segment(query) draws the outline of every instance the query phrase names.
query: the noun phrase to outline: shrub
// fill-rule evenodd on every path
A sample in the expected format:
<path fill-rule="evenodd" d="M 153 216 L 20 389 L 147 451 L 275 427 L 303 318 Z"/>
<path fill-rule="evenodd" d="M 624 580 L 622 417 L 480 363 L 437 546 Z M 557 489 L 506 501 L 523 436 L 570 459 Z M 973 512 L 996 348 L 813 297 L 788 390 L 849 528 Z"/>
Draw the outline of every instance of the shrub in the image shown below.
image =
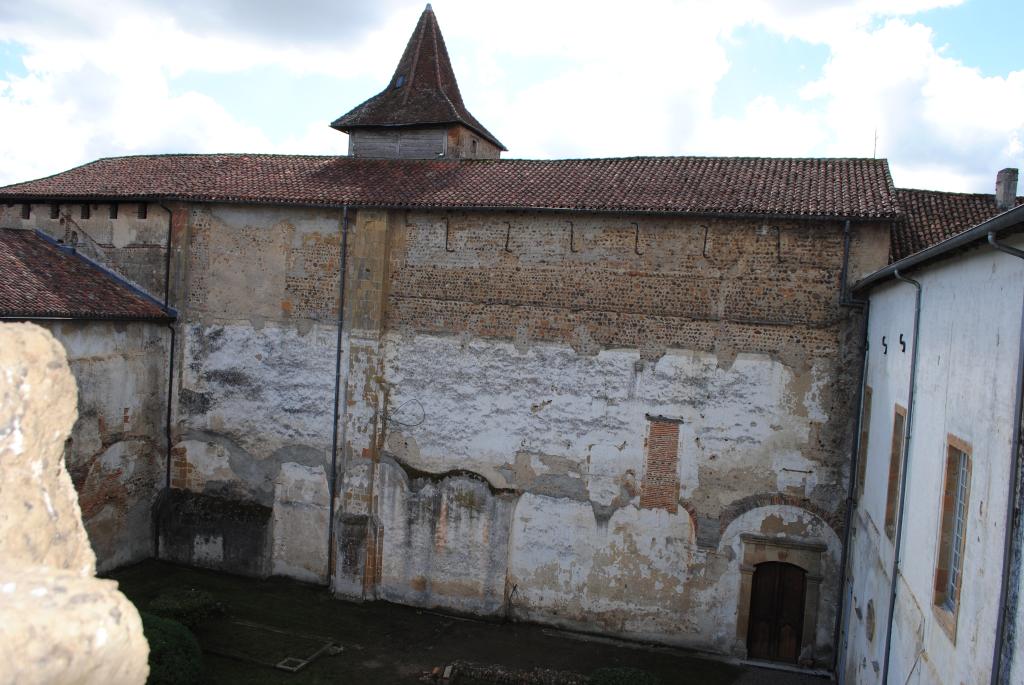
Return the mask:
<path fill-rule="evenodd" d="M 159 595 L 147 605 L 147 609 L 150 613 L 179 622 L 191 630 L 195 630 L 208 619 L 224 614 L 224 607 L 209 593 L 201 590 L 184 588 L 169 590 Z"/>
<path fill-rule="evenodd" d="M 653 675 L 643 670 L 627 667 L 600 668 L 590 675 L 590 685 L 660 685 L 661 681 Z"/>
<path fill-rule="evenodd" d="M 202 675 L 202 653 L 195 637 L 182 623 L 140 611 L 144 634 L 150 646 L 149 660 L 150 672 L 146 685 L 190 685 L 200 682 Z"/>

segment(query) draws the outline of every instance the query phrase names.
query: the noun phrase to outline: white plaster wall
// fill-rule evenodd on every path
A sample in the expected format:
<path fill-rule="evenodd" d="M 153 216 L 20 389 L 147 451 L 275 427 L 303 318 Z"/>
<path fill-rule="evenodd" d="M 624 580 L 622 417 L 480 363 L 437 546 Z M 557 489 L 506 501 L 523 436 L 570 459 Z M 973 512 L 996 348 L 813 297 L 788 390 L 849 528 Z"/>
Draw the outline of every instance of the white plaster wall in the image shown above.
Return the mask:
<path fill-rule="evenodd" d="M 142 323 L 80 322 L 53 322 L 44 324 L 63 345 L 78 386 L 78 415 L 67 450 L 67 464 L 78 488 L 85 526 L 97 558 L 97 568 L 102 572 L 144 559 L 153 554 L 151 507 L 163 483 L 166 452 L 164 425 L 167 391 L 169 333 L 164 326 Z"/>
<path fill-rule="evenodd" d="M 608 521 L 598 520 L 590 503 L 526 493 L 520 497 L 514 515 L 509 565 L 510 601 L 510 610 L 518 617 L 574 627 L 583 626 L 605 632 L 661 639 L 699 632 L 702 617 L 685 589 L 696 557 L 704 556 L 693 543 L 693 529 L 685 509 L 673 514 L 663 510 L 640 509 L 633 503 L 615 512 Z"/>
<path fill-rule="evenodd" d="M 327 539 L 329 508 L 327 475 L 323 466 L 311 467 L 290 462 L 283 464 L 275 482 L 272 521 L 272 573 L 315 583 L 327 583 Z"/>
<path fill-rule="evenodd" d="M 330 470 L 336 341 L 335 327 L 317 323 L 306 328 L 266 321 L 257 327 L 248 322 L 226 323 L 184 325 L 178 420 L 182 439 L 175 446 L 184 449 L 189 468 L 186 489 L 204 494 L 255 501 L 272 509 L 270 572 L 310 582 L 326 582 L 329 489 L 327 475 Z"/>
<path fill-rule="evenodd" d="M 411 481 L 398 466 L 385 462 L 379 466 L 378 513 L 384 532 L 382 543 L 382 569 L 378 595 L 380 599 L 421 606 L 433 606 L 486 615 L 499 614 L 504 608 L 510 522 L 516 498 L 510 494 L 495 494 L 485 483 L 471 477 L 455 476 L 440 479 L 416 478 Z"/>
<path fill-rule="evenodd" d="M 923 287 L 918 372 L 910 451 L 905 523 L 890 682 L 976 682 L 990 672 L 1001 571 L 1017 358 L 1024 276 L 1020 261 L 985 247 L 911 274 Z M 906 406 L 913 327 L 913 287 L 892 281 L 872 291 L 869 333 L 870 350 L 867 377 L 873 393 L 865 492 L 859 504 L 853 562 L 854 603 L 858 608 L 873 600 L 879 620 L 874 643 L 867 643 L 862 626 L 853 625 L 848 646 L 848 677 L 859 683 L 875 683 L 882 679 L 871 663 L 882 662 L 893 546 L 883 531 L 894 402 Z M 947 434 L 955 435 L 973 446 L 970 504 L 958 628 L 954 644 L 936 621 L 933 593 Z M 902 333 L 907 344 L 906 353 L 900 350 L 899 337 Z M 888 343 L 888 354 L 883 354 L 882 335 Z M 940 674 L 938 681 L 929 680 L 928 673 Z"/>
<path fill-rule="evenodd" d="M 248 458 L 258 462 L 274 459 L 281 462 L 298 461 L 311 465 L 328 463 L 332 432 L 336 332 L 333 326 L 317 324 L 303 333 L 294 326 L 266 323 L 260 328 L 247 323 L 202 325 L 197 323 L 184 326 L 181 390 L 199 396 L 194 402 L 201 406 L 191 413 L 187 404 L 180 409 L 185 438 L 199 442 L 206 433 L 228 441 L 231 447 L 244 451 Z M 258 482 L 246 482 L 247 474 L 239 472 L 237 460 L 232 465 L 244 486 L 270 493 L 278 468 L 271 473 L 259 469 L 251 475 Z M 205 450 L 210 459 L 221 460 L 231 449 Z M 304 453 L 302 460 L 286 458 L 296 452 Z"/>
<path fill-rule="evenodd" d="M 391 390 L 387 448 L 404 462 L 433 473 L 461 467 L 482 474 L 498 487 L 528 486 L 548 475 L 560 477 L 559 491 L 577 489 L 585 498 L 608 504 L 627 474 L 642 478 L 648 423 L 644 415 L 663 415 L 681 419 L 679 466 L 682 499 L 699 487 L 700 466 L 711 466 L 718 472 L 736 471 L 761 482 L 760 491 L 776 490 L 809 497 L 819 482 L 835 482 L 836 473 L 801 456 L 813 425 L 828 420 L 820 401 L 820 385 L 829 379 L 824 367 L 812 366 L 808 388 L 800 384 L 791 368 L 763 354 L 739 354 L 730 365 L 720 364 L 713 353 L 671 351 L 656 362 L 643 361 L 637 350 L 607 350 L 592 356 L 579 355 L 567 346 L 537 343 L 524 351 L 507 342 L 420 335 L 390 334 L 385 342 L 386 378 Z M 727 504 L 730 493 L 723 491 L 721 505 Z M 759 490 L 744 487 L 743 496 Z"/>
<path fill-rule="evenodd" d="M 636 350 L 606 350 L 592 356 L 579 355 L 566 345 L 535 344 L 526 349 L 501 341 L 393 333 L 385 337 L 385 381 L 390 393 L 386 452 L 410 468 L 439 475 L 456 470 L 481 474 L 493 487 L 521 491 L 511 522 L 506 589 L 509 613 L 519 618 L 739 654 L 736 632 L 739 592 L 740 533 L 781 536 L 787 540 L 825 543 L 828 550 L 816 641 L 820 654 L 831 652 L 840 540 L 826 523 L 803 508 L 772 505 L 743 513 L 730 523 L 717 550 L 697 547 L 692 517 L 682 505 L 675 513 L 638 507 L 645 462 L 648 414 L 681 418 L 677 474 L 683 503 L 695 498 L 713 512 L 754 493 L 778 492 L 809 498 L 821 482 L 833 484 L 845 476 L 819 459 L 808 458 L 808 442 L 816 426 L 829 420 L 823 398 L 829 375 L 824 363 L 799 372 L 765 355 L 742 354 L 725 364 L 709 353 L 673 350 L 655 362 L 644 361 Z M 430 536 L 410 530 L 407 493 L 380 486 L 386 593 L 410 586 L 416 576 L 404 566 L 408 548 L 419 549 Z M 442 585 L 466 568 L 434 564 L 429 578 Z M 479 523 L 466 530 L 467 540 L 483 540 Z M 401 601 L 418 602 L 407 593 Z"/>

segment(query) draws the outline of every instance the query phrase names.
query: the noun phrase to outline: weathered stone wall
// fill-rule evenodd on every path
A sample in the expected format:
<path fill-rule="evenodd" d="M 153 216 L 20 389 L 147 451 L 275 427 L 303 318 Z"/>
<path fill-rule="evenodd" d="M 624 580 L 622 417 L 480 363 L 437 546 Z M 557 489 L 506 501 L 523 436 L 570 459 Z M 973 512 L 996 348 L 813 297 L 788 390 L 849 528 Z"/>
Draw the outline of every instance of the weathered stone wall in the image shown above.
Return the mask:
<path fill-rule="evenodd" d="M 338 299 L 340 212 L 297 209 L 194 205 L 175 234 L 174 303 L 180 310 L 171 488 L 196 495 L 170 497 L 162 514 L 171 523 L 162 529 L 168 556 L 185 562 L 259 575 L 279 573 L 322 583 L 327 577 L 327 475 L 330 469 Z M 189 526 L 173 525 L 184 516 Z"/>
<path fill-rule="evenodd" d="M 89 321 L 42 322 L 45 327 L 65 346 L 69 366 L 78 384 L 78 417 L 66 446 L 66 464 L 79 495 L 81 514 L 101 572 L 153 556 L 152 508 L 165 479 L 166 440 L 165 429 L 170 331 L 160 324 Z"/>
<path fill-rule="evenodd" d="M 166 264 L 166 249 L 169 217 L 167 211 L 157 204 L 118 203 L 40 204 L 29 204 L 28 218 L 24 218 L 25 204 L 0 205 L 0 227 L 40 230 L 52 238 L 73 246 L 85 256 L 103 265 L 155 297 L 163 299 Z"/>
<path fill-rule="evenodd" d="M 148 650 L 137 611 L 112 581 L 94 579 L 95 559 L 82 525 L 77 498 L 63 460 L 64 443 L 75 420 L 76 387 L 59 344 L 41 328 L 28 324 L 0 324 L 0 479 L 0 617 L 0 682 L 5 685 L 43 683 L 143 683 L 146 679 Z"/>
<path fill-rule="evenodd" d="M 372 393 L 385 415 L 364 477 L 349 482 L 366 488 L 373 552 L 364 560 L 366 576 L 378 595 L 419 603 L 498 613 L 744 654 L 746 637 L 736 635 L 740 609 L 738 536 L 744 532 L 821 546 L 820 568 L 830 570 L 816 595 L 813 649 L 801 658 L 825 664 L 831 653 L 839 544 L 851 425 L 849 402 L 857 373 L 856 322 L 839 303 L 843 249 L 841 224 L 590 216 L 532 213 L 446 214 L 390 213 L 386 314 L 382 381 Z M 885 262 L 888 238 L 884 226 L 854 226 L 850 281 Z M 459 480 L 476 493 L 467 509 L 458 497 L 412 486 L 425 473 L 457 493 Z M 504 565 L 471 550 L 507 543 Z M 508 517 L 501 503 L 514 498 L 509 533 L 493 538 Z M 396 478 L 396 466 L 415 475 Z"/>
<path fill-rule="evenodd" d="M 189 523 L 165 534 L 165 549 L 182 561 L 260 575 L 273 572 L 325 583 L 338 594 L 526 618 L 743 654 L 741 558 L 748 533 L 815 548 L 815 567 L 826 573 L 816 593 L 812 644 L 802 660 L 824 664 L 830 656 L 841 511 L 846 486 L 858 323 L 839 303 L 843 242 L 840 222 L 766 222 L 521 213 L 350 212 L 341 361 L 337 515 L 332 569 L 327 554 L 341 211 L 327 210 L 193 205 L 175 236 L 174 298 L 181 312 L 172 485 L 177 491 L 160 515 Z M 854 225 L 850 281 L 885 263 L 887 227 Z"/>

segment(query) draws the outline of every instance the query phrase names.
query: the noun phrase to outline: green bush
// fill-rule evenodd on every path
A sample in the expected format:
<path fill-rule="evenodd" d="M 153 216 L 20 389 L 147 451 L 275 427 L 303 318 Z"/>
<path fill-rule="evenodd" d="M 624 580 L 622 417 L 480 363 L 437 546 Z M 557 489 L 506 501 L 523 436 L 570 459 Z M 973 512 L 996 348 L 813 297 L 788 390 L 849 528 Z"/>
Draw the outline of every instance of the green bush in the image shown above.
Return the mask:
<path fill-rule="evenodd" d="M 643 670 L 627 667 L 600 668 L 590 675 L 590 685 L 660 685 L 661 681 L 653 675 Z"/>
<path fill-rule="evenodd" d="M 201 590 L 184 588 L 169 590 L 160 594 L 148 604 L 147 609 L 150 613 L 179 622 L 191 630 L 195 630 L 208 619 L 224 614 L 224 607 L 209 593 Z"/>
<path fill-rule="evenodd" d="M 202 654 L 195 636 L 181 623 L 144 612 L 140 612 L 144 634 L 150 646 L 149 662 L 150 672 L 146 685 L 193 685 L 202 679 Z"/>

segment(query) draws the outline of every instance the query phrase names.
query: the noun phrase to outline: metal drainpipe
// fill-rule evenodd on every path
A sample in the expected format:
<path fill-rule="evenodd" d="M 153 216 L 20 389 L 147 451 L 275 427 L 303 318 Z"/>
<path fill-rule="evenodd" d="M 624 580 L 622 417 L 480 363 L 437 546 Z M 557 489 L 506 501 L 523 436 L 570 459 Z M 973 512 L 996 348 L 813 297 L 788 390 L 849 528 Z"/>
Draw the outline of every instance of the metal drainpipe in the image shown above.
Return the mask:
<path fill-rule="evenodd" d="M 921 286 L 919 282 L 903 276 L 898 269 L 893 274 L 895 279 L 913 285 L 916 291 L 915 298 L 914 329 L 907 404 L 907 413 L 904 431 L 904 440 L 901 463 L 900 484 L 900 492 L 894 542 L 894 552 L 891 576 L 885 650 L 884 655 L 882 685 L 886 685 L 888 681 L 896 598 L 905 503 L 907 488 L 907 479 L 910 457 L 910 447 L 913 429 L 915 383 L 919 340 L 921 301 Z"/>
<path fill-rule="evenodd" d="M 1024 305 L 1022 305 L 1015 398 L 1014 419 L 1010 460 L 1011 469 L 1004 537 L 1004 552 L 1000 596 L 997 618 L 997 627 L 990 681 L 991 685 L 999 685 L 1005 682 L 1009 675 L 1008 670 L 1012 656 L 1011 651 L 1006 664 L 1008 673 L 1003 674 L 1004 643 L 1012 637 L 1013 629 L 1013 618 L 1007 619 L 1016 611 L 1017 597 L 1013 599 L 1013 611 L 1008 611 L 1010 600 L 1011 569 L 1013 560 L 1021 551 L 1016 544 L 1018 520 L 1016 515 L 1020 473 L 1018 462 L 1021 444 L 1022 405 L 1024 405 Z M 1024 251 L 999 243 L 993 230 L 987 234 L 988 242 L 995 249 L 1015 257 L 1024 259 Z"/>
<path fill-rule="evenodd" d="M 348 205 L 343 207 L 340 223 L 341 238 L 339 260 L 339 291 L 336 346 L 335 383 L 334 396 L 331 464 L 329 488 L 328 569 L 328 587 L 331 587 L 335 565 L 335 520 L 337 472 L 337 456 L 339 432 L 338 426 L 339 422 L 341 387 L 341 367 L 343 340 L 344 300 L 345 290 L 347 250 L 348 220 Z M 347 389 L 347 368 L 344 383 Z"/>
<path fill-rule="evenodd" d="M 843 262 L 841 273 L 841 288 L 840 305 L 863 309 L 864 320 L 862 340 L 864 348 L 856 405 L 859 409 L 855 426 L 855 436 L 850 463 L 850 472 L 844 519 L 844 537 L 841 555 L 840 570 L 840 581 L 837 592 L 837 613 L 833 638 L 835 649 L 833 660 L 833 674 L 839 679 L 838 669 L 842 654 L 840 638 L 843 632 L 847 605 L 846 598 L 852 513 L 853 509 L 860 447 L 860 429 L 863 416 L 863 397 L 868 359 L 868 321 L 869 301 L 851 298 L 847 284 L 851 238 L 850 229 L 851 223 L 849 219 L 844 221 L 843 237 L 844 245 Z"/>
<path fill-rule="evenodd" d="M 849 603 L 847 599 L 847 585 L 849 581 L 849 551 L 852 535 L 852 515 L 855 504 L 855 496 L 861 444 L 861 431 L 864 409 L 864 392 L 867 380 L 867 368 L 869 359 L 868 332 L 868 302 L 864 303 L 863 343 L 864 348 L 857 399 L 858 410 L 850 466 L 850 471 L 845 513 L 844 532 L 840 569 L 840 582 L 838 590 L 838 609 L 834 637 L 836 649 L 833 661 L 833 672 L 837 682 L 844 682 L 838 668 L 843 657 L 845 650 L 840 643 L 840 638 L 843 634 Z"/>
<path fill-rule="evenodd" d="M 171 430 L 174 380 L 174 363 L 176 348 L 176 332 L 173 321 L 167 324 L 170 335 L 168 374 L 168 383 L 166 405 L 165 428 L 166 451 L 165 456 L 165 481 L 162 493 L 164 497 L 169 493 L 171 482 L 171 466 L 172 456 L 171 452 L 173 443 Z M 168 224 L 166 246 L 163 308 L 168 311 L 169 301 L 173 224 L 173 210 L 162 204 L 158 204 L 168 215 Z M 161 534 L 159 514 L 153 518 L 154 524 L 154 549 L 156 558 L 160 559 L 161 555 L 160 544 Z"/>

